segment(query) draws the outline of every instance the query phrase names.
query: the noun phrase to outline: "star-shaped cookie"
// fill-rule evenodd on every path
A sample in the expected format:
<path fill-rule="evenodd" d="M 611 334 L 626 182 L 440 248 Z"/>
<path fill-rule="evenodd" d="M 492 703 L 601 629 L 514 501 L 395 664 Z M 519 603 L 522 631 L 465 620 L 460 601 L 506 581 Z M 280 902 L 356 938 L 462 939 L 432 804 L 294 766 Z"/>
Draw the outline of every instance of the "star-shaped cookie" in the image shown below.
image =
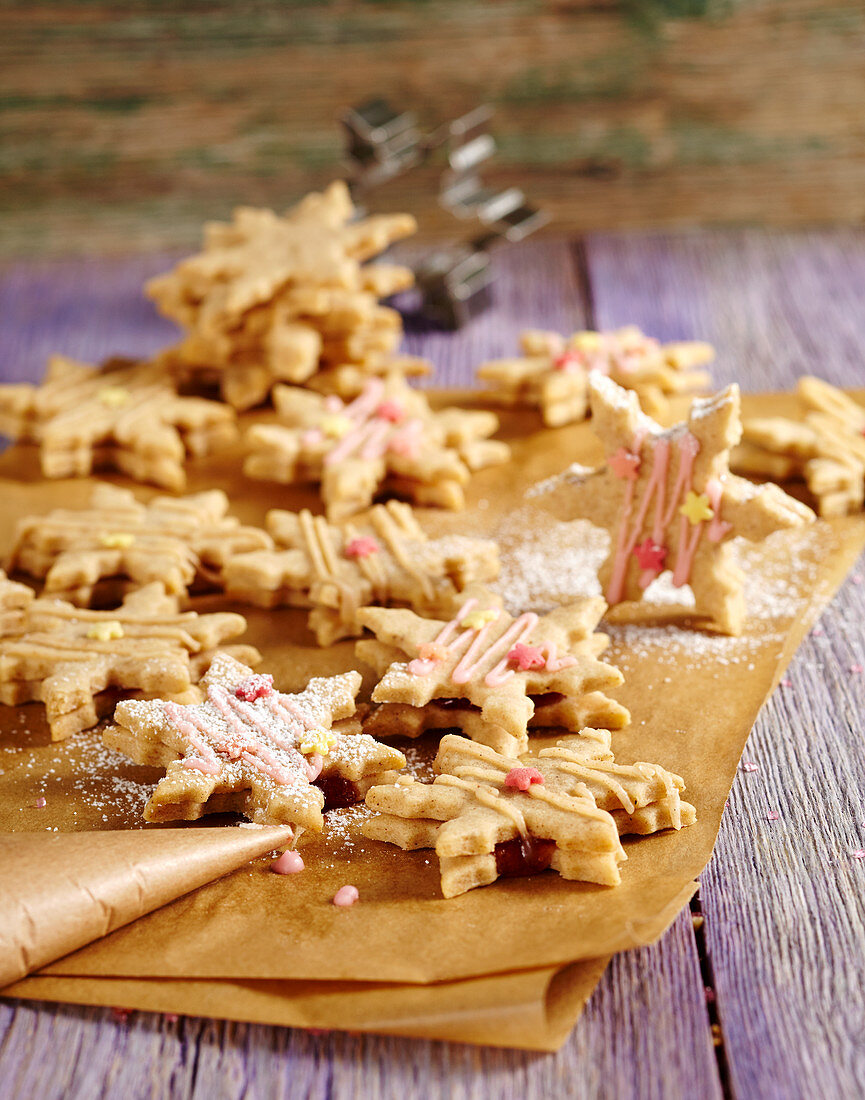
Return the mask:
<path fill-rule="evenodd" d="M 161 699 L 121 702 L 115 712 L 115 725 L 105 730 L 104 741 L 139 763 L 165 766 L 167 774 L 158 784 L 143 813 L 147 821 L 196 820 L 207 813 L 238 812 L 261 824 L 289 824 L 315 830 L 323 828 L 322 810 L 360 800 L 372 784 L 395 779 L 394 770 L 405 766 L 404 755 L 360 733 L 344 733 L 336 723 L 353 716 L 361 678 L 357 672 L 312 679 L 300 694 L 284 694 L 274 689 L 272 676 L 258 674 L 226 654 L 216 654 L 203 680 L 204 700 L 185 706 Z"/>
<path fill-rule="evenodd" d="M 313 605 L 309 623 L 320 645 L 329 645 L 341 638 L 357 636 L 362 632 L 355 620 L 357 609 L 368 604 L 409 606 L 424 614 L 450 612 L 459 593 L 470 584 L 494 580 L 499 570 L 498 547 L 493 541 L 462 536 L 428 539 L 409 504 L 391 501 L 371 508 L 367 514 L 338 527 L 306 510 L 296 513 L 279 510 L 268 512 L 266 524 L 278 548 L 235 555 L 226 565 L 225 578 L 228 593 L 238 599 L 265 607 Z"/>
<path fill-rule="evenodd" d="M 211 223 L 206 227 L 203 251 L 180 262 L 172 271 L 149 281 L 147 291 L 161 311 L 188 330 L 183 342 L 165 354 L 163 361 L 182 375 L 219 381 L 223 399 L 241 410 L 264 401 L 275 381 L 304 382 L 322 367 L 332 371 L 348 366 L 367 372 L 380 371 L 402 336 L 401 316 L 394 310 L 379 304 L 378 300 L 412 284 L 411 270 L 394 264 L 363 265 L 365 261 L 415 230 L 416 222 L 408 215 L 382 215 L 352 220 L 355 212 L 345 183 L 335 182 L 320 194 L 310 194 L 282 217 L 267 209 L 237 208 L 231 224 Z"/>
<path fill-rule="evenodd" d="M 778 480 L 804 479 L 821 516 L 843 515 L 861 510 L 865 499 L 865 409 L 841 390 L 818 378 L 806 376 L 797 382 L 797 395 L 804 414 L 802 420 L 779 417 L 745 419 L 742 444 L 733 452 L 732 465 L 741 473 Z"/>
<path fill-rule="evenodd" d="M 521 357 L 488 361 L 478 368 L 478 378 L 493 384 L 495 398 L 506 404 L 539 408 L 546 426 L 554 427 L 584 419 L 588 412 L 588 379 L 592 371 L 608 376 L 620 385 L 637 392 L 643 410 L 656 417 L 666 410 L 668 395 L 699 390 L 709 384 L 709 374 L 696 368 L 713 361 L 714 351 L 710 345 L 697 340 L 664 344 L 643 334 L 637 326 L 627 326 L 614 331 L 580 331 L 566 339 L 557 333 L 532 330 L 520 334 Z"/>
<path fill-rule="evenodd" d="M 9 579 L 4 571 L 0 569 L 0 637 L 19 632 L 23 626 L 26 611 L 34 598 L 34 592 L 27 586 Z"/>
<path fill-rule="evenodd" d="M 732 385 L 714 397 L 694 400 L 687 421 L 665 430 L 640 411 L 637 395 L 598 375 L 589 382 L 594 429 L 604 445 L 607 464 L 592 471 L 564 472 L 539 499 L 558 514 L 588 519 L 610 532 L 611 550 L 600 571 L 602 589 L 609 605 L 641 599 L 648 585 L 664 571 L 670 569 L 674 586 L 690 584 L 695 600 L 695 612 L 723 634 L 741 634 L 746 619 L 741 574 L 733 562 L 728 544 L 736 535 L 757 543 L 775 531 L 798 527 L 815 519 L 812 511 L 773 485 L 760 488 L 728 472 L 729 453 L 741 434 L 738 386 Z"/>
<path fill-rule="evenodd" d="M 658 765 L 645 763 L 615 764 L 607 730 L 584 729 L 580 734 L 561 739 L 555 747 L 541 750 L 537 756 L 508 757 L 460 736 L 449 735 L 442 739 L 434 766 L 437 776 L 431 785 L 401 776 L 394 785 L 373 787 L 366 796 L 367 805 L 379 812 L 360 826 L 365 836 L 395 844 L 404 849 L 434 848 L 439 858 L 443 896 L 450 898 L 503 877 L 532 874 L 552 866 L 564 878 L 614 886 L 620 883 L 619 865 L 627 858 L 619 840 L 619 834 L 649 834 L 668 828 L 679 829 L 696 821 L 695 808 L 681 799 L 684 780 Z"/>
<path fill-rule="evenodd" d="M 409 388 L 400 377 L 370 378 L 358 398 L 347 404 L 335 396 L 326 397 L 296 387 L 276 386 L 273 395 L 281 423 L 253 425 L 246 434 L 248 454 L 243 470 L 250 477 L 283 482 L 319 482 L 329 520 L 340 521 L 369 506 L 380 491 L 407 497 L 415 503 L 457 509 L 464 507 L 464 488 L 472 471 L 508 460 L 508 445 L 488 438 L 498 427 L 498 418 L 490 412 L 450 408 L 434 412 L 422 392 Z"/>
<path fill-rule="evenodd" d="M 178 612 L 178 598 L 168 595 L 158 581 L 130 594 L 119 608 L 109 611 L 85 611 L 57 598 L 43 597 L 29 604 L 16 633 L 0 638 L 0 702 L 8 706 L 36 700 L 44 702 L 52 740 L 61 740 L 76 732 L 92 727 L 113 704 L 117 692 L 141 691 L 168 694 L 185 700 L 209 664 L 215 648 L 247 629 L 243 616 L 233 613 Z M 261 659 L 252 646 L 231 647 L 247 660 Z"/>
<path fill-rule="evenodd" d="M 157 363 L 113 359 L 96 368 L 59 356 L 53 356 L 41 385 L 18 384 L 0 385 L 0 431 L 14 440 L 39 443 L 42 474 L 48 478 L 85 477 L 97 470 L 117 470 L 138 481 L 181 492 L 186 484 L 185 461 L 188 456 L 204 456 L 233 442 L 238 437 L 234 411 L 218 402 L 178 395 L 174 379 Z"/>
<path fill-rule="evenodd" d="M 527 747 L 527 730 L 534 717 L 536 705 L 555 700 L 559 706 L 557 717 L 577 718 L 586 706 L 602 712 L 598 695 L 623 682 L 619 670 L 597 659 L 606 644 L 606 636 L 591 633 L 605 607 L 601 599 L 587 599 L 541 616 L 527 612 L 515 618 L 497 604 L 496 599 L 481 594 L 469 597 L 449 622 L 422 618 L 408 609 L 361 608 L 357 619 L 375 635 L 375 639 L 356 643 L 357 656 L 374 667 L 381 677 L 372 694 L 373 702 L 423 708 L 434 701 L 464 701 L 477 710 L 467 714 L 466 732 L 505 751 L 520 753 Z M 608 700 L 610 721 L 615 729 L 627 722 L 627 711 Z M 451 706 L 453 717 L 444 727 L 461 727 L 462 707 Z M 392 732 L 402 733 L 397 723 Z"/>
<path fill-rule="evenodd" d="M 17 522 L 14 544 L 6 566 L 45 580 L 45 592 L 86 607 L 91 604 L 103 581 L 109 581 L 122 594 L 159 580 L 170 595 L 186 595 L 191 586 L 222 588 L 225 568 L 237 555 L 272 549 L 272 538 L 262 529 L 244 525 L 228 514 L 229 498 L 219 489 L 182 497 L 155 497 L 146 504 L 139 502 L 131 491 L 100 483 L 92 491 L 89 509 L 57 509 L 43 516 L 31 516 Z"/>

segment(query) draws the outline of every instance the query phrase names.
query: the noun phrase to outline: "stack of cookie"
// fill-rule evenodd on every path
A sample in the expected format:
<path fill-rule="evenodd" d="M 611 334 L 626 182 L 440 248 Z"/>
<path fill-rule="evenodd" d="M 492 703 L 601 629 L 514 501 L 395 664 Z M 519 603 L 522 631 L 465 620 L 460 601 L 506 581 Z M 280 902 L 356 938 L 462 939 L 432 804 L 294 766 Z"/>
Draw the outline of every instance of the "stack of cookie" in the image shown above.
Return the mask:
<path fill-rule="evenodd" d="M 609 731 L 586 728 L 531 756 L 510 757 L 460 736 L 447 735 L 441 741 L 434 766 L 437 776 L 430 785 L 406 777 L 393 784 L 372 787 L 366 803 L 379 812 L 360 826 L 364 835 L 409 849 L 434 848 L 439 858 L 443 896 L 451 898 L 504 877 L 536 873 L 551 867 L 564 878 L 610 886 L 621 883 L 620 866 L 627 858 L 619 835 L 646 835 L 670 828 L 678 830 L 697 821 L 695 808 L 680 797 L 685 784 L 681 777 L 653 763 L 617 764 L 611 751 Z"/>
<path fill-rule="evenodd" d="M 805 376 L 797 383 L 797 394 L 804 415 L 800 421 L 783 417 L 752 418 L 744 421 L 743 441 L 733 455 L 734 466 L 741 473 L 778 481 L 803 480 L 821 516 L 845 515 L 862 510 L 865 499 L 865 410 L 840 390 L 819 378 Z"/>
<path fill-rule="evenodd" d="M 498 417 L 489 411 L 452 408 L 433 410 L 424 394 L 409 387 L 401 377 L 369 378 L 358 396 L 348 404 L 333 394 L 327 398 L 296 387 L 276 386 L 273 394 L 281 424 L 255 424 L 247 433 L 248 456 L 243 469 L 247 476 L 286 483 L 318 482 L 329 520 L 342 520 L 369 506 L 380 492 L 407 497 L 414 503 L 456 509 L 464 507 L 464 489 L 473 471 L 509 460 L 509 445 L 489 438 L 499 427 Z"/>
<path fill-rule="evenodd" d="M 585 599 L 542 616 L 527 611 L 514 619 L 491 593 L 479 590 L 467 599 L 449 621 L 421 617 L 410 610 L 367 607 L 357 617 L 376 637 L 358 641 L 356 655 L 375 669 L 380 679 L 371 696 L 377 706 L 366 726 L 378 735 L 417 736 L 428 729 L 460 729 L 474 740 L 512 756 L 527 751 L 529 728 L 554 727 L 577 731 L 590 724 L 615 729 L 630 721 L 627 710 L 604 693 L 622 682 L 620 670 L 597 659 L 607 644 L 607 637 L 594 631 L 606 605 L 602 599 Z"/>
<path fill-rule="evenodd" d="M 491 540 L 463 536 L 429 539 L 408 504 L 391 501 L 375 506 L 364 515 L 338 526 L 306 510 L 296 513 L 273 509 L 265 521 L 277 547 L 236 554 L 227 564 L 224 575 L 227 593 L 238 600 L 269 608 L 284 606 L 312 607 L 308 623 L 319 645 L 326 646 L 340 639 L 363 633 L 356 614 L 362 606 L 407 606 L 427 616 L 450 612 L 461 592 L 473 584 L 495 580 L 499 570 L 498 545 Z"/>
<path fill-rule="evenodd" d="M 185 459 L 209 455 L 237 439 L 236 417 L 232 409 L 217 402 L 178 394 L 176 381 L 162 364 L 113 358 L 100 366 L 82 364 L 62 356 L 52 356 L 42 385 L 18 384 L 0 385 L 0 432 L 13 440 L 39 443 L 42 474 L 48 478 L 85 477 L 95 471 L 118 470 L 136 481 L 147 482 L 172 491 L 181 491 L 186 485 Z"/>
<path fill-rule="evenodd" d="M 412 271 L 400 265 L 363 263 L 417 227 L 412 216 L 398 214 L 357 219 L 346 185 L 337 181 L 320 194 L 310 194 L 282 217 L 267 209 L 239 208 L 230 224 L 213 223 L 207 226 L 203 251 L 180 262 L 171 272 L 151 280 L 146 289 L 162 313 L 182 326 L 186 333 L 179 345 L 164 352 L 160 360 L 187 381 L 218 385 L 222 398 L 237 409 L 246 409 L 266 401 L 276 381 L 312 386 L 322 392 L 353 396 L 370 375 L 426 373 L 422 361 L 392 355 L 402 336 L 401 316 L 378 301 L 413 284 Z"/>
<path fill-rule="evenodd" d="M 349 805 L 360 800 L 373 784 L 393 782 L 406 761 L 403 754 L 364 735 L 352 718 L 361 678 L 357 672 L 312 679 L 302 693 L 288 695 L 274 689 L 272 675 L 255 675 L 251 669 L 226 654 L 216 655 L 204 680 L 206 695 L 200 702 L 182 706 L 164 700 L 123 702 L 116 708 L 115 725 L 105 731 L 105 742 L 140 763 L 167 767 L 167 773 L 155 789 L 143 815 L 149 821 L 195 820 L 208 813 L 234 811 L 262 824 L 285 823 L 320 831 L 323 826 L 322 809 Z"/>
<path fill-rule="evenodd" d="M 5 627 L 0 643 L 0 702 L 8 706 L 34 701 L 43 702 L 52 739 L 58 741 L 95 725 L 101 716 L 112 711 L 118 693 L 142 693 L 185 702 L 199 698 L 195 686 L 207 669 L 217 649 L 234 654 L 244 660 L 257 662 L 261 655 L 251 646 L 225 646 L 247 628 L 244 617 L 233 612 L 201 613 L 179 610 L 178 597 L 169 595 L 158 581 L 131 592 L 119 607 L 107 611 L 83 610 L 65 601 L 47 596 L 22 600 L 21 585 L 11 592 L 4 574 L 0 590 Z"/>
<path fill-rule="evenodd" d="M 692 341 L 663 344 L 643 334 L 638 327 L 631 325 L 612 331 L 580 331 L 567 338 L 553 332 L 530 330 L 523 332 L 520 339 L 522 356 L 485 362 L 478 369 L 478 377 L 492 385 L 491 398 L 506 405 L 539 408 L 545 426 L 554 427 L 583 420 L 588 414 L 588 381 L 592 373 L 608 376 L 620 386 L 637 392 L 642 409 L 652 416 L 664 416 L 670 395 L 694 392 L 708 385 L 711 377 L 698 368 L 713 361 L 715 350 L 706 342 Z"/>

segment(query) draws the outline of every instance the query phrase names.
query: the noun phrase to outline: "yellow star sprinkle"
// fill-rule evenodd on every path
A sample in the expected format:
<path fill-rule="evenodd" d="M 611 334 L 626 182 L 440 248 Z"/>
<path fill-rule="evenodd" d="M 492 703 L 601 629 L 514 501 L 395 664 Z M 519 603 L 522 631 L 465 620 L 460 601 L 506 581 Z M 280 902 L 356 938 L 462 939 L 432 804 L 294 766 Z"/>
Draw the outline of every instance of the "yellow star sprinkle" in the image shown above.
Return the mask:
<path fill-rule="evenodd" d="M 711 520 L 714 516 L 714 512 L 709 503 L 709 497 L 705 494 L 697 494 L 693 490 L 689 490 L 684 504 L 679 509 L 679 513 L 687 518 L 692 525 L 705 521 Z"/>
<path fill-rule="evenodd" d="M 482 629 L 486 624 L 494 621 L 498 618 L 499 612 L 493 609 L 473 611 L 462 620 L 460 624 L 463 628 L 477 630 Z"/>
<path fill-rule="evenodd" d="M 130 398 L 130 392 L 122 387 L 114 386 L 107 386 L 100 389 L 97 394 L 99 401 L 108 407 L 113 408 L 118 408 L 126 404 Z"/>
<path fill-rule="evenodd" d="M 121 549 L 130 547 L 135 541 L 135 536 L 130 533 L 115 532 L 100 534 L 99 539 L 100 544 L 106 548 L 117 548 Z"/>
<path fill-rule="evenodd" d="M 315 752 L 326 756 L 336 740 L 335 734 L 320 728 L 304 731 L 299 744 L 301 754 L 310 754 Z"/>
<path fill-rule="evenodd" d="M 594 352 L 600 350 L 603 342 L 603 339 L 600 333 L 588 331 L 582 331 L 575 334 L 570 341 L 571 345 L 581 351 L 586 352 Z"/>
<path fill-rule="evenodd" d="M 116 620 L 107 620 L 95 624 L 87 630 L 86 638 L 106 642 L 124 637 L 124 631 L 121 623 Z"/>
<path fill-rule="evenodd" d="M 319 425 L 322 432 L 328 437 L 337 439 L 341 438 L 349 432 L 353 426 L 351 420 L 344 416 L 337 414 L 333 414 L 322 417 Z"/>

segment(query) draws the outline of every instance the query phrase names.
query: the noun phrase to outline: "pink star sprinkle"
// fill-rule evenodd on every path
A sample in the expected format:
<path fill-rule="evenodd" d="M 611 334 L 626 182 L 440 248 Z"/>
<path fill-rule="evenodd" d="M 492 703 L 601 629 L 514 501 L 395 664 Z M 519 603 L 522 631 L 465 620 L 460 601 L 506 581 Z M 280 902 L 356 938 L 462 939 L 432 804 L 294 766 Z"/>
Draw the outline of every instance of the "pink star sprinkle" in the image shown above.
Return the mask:
<path fill-rule="evenodd" d="M 260 698 L 273 694 L 273 676 L 269 674 L 254 674 L 234 687 L 234 695 L 241 700 L 248 702 L 253 702 Z"/>
<path fill-rule="evenodd" d="M 635 547 L 633 552 L 642 570 L 661 573 L 668 551 L 666 547 L 656 542 L 650 537 Z"/>
<path fill-rule="evenodd" d="M 789 679 L 783 679 L 780 683 L 781 686 L 786 688 L 792 686 L 792 681 Z"/>
<path fill-rule="evenodd" d="M 351 539 L 347 544 L 344 551 L 346 557 L 358 559 L 367 557 L 379 552 L 380 548 L 378 543 L 374 538 L 367 536 L 362 536 Z"/>
<path fill-rule="evenodd" d="M 747 772 L 754 772 L 758 770 L 759 766 L 756 762 L 746 761 L 742 765 L 742 769 Z"/>
<path fill-rule="evenodd" d="M 824 630 L 820 627 L 815 627 L 811 632 L 812 636 L 817 637 L 824 635 Z"/>
<path fill-rule="evenodd" d="M 854 663 L 849 666 L 849 671 L 854 674 L 859 674 L 863 672 L 863 666 L 858 663 Z"/>
<path fill-rule="evenodd" d="M 176 1024 L 179 1020 L 179 1014 L 169 1012 L 164 1014 L 164 1018 L 168 1023 L 172 1024 Z"/>
<path fill-rule="evenodd" d="M 449 652 L 448 648 L 444 645 L 432 642 L 422 643 L 418 648 L 418 656 L 423 660 L 438 661 L 446 659 Z"/>
<path fill-rule="evenodd" d="M 43 797 L 37 798 L 34 804 L 36 808 L 44 808 L 47 804 L 47 800 Z"/>
<path fill-rule="evenodd" d="M 861 574 L 854 574 L 851 579 L 854 585 L 858 585 L 862 584 L 863 578 Z"/>
<path fill-rule="evenodd" d="M 851 854 L 851 858 L 859 860 L 865 859 L 865 849 L 856 849 Z"/>
<path fill-rule="evenodd" d="M 769 811 L 766 816 L 768 821 L 777 821 L 780 817 L 780 813 L 777 811 Z"/>
<path fill-rule="evenodd" d="M 553 358 L 553 369 L 567 371 L 582 365 L 582 357 L 580 351 L 573 349 L 568 349 Z"/>
<path fill-rule="evenodd" d="M 517 665 L 521 671 L 545 668 L 546 660 L 540 648 L 522 643 L 518 643 L 507 653 L 507 659 Z"/>
<path fill-rule="evenodd" d="M 530 767 L 518 767 L 510 770 L 507 775 L 504 782 L 505 787 L 526 791 L 535 783 L 541 784 L 545 783 L 543 777 L 537 769 Z"/>
<path fill-rule="evenodd" d="M 609 460 L 610 467 L 617 478 L 624 480 L 636 480 L 641 463 L 641 457 L 621 447 Z"/>
<path fill-rule="evenodd" d="M 398 423 L 404 419 L 405 415 L 405 411 L 403 405 L 397 400 L 389 399 L 382 402 L 378 407 L 376 411 L 376 416 L 381 419 L 387 420 L 393 423 Z"/>
<path fill-rule="evenodd" d="M 420 450 L 420 440 L 415 436 L 409 435 L 405 430 L 401 430 L 400 433 L 392 436 L 388 443 L 388 450 L 394 454 L 404 458 L 413 459 L 417 458 Z"/>

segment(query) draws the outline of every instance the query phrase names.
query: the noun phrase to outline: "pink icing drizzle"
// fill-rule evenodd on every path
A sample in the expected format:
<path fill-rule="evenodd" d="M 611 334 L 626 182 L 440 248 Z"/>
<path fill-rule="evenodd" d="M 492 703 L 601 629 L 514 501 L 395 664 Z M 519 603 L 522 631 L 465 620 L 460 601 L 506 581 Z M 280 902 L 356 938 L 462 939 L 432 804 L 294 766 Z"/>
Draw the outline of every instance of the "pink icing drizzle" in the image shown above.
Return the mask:
<path fill-rule="evenodd" d="M 282 875 L 299 873 L 305 869 L 305 864 L 300 854 L 291 850 L 285 852 L 272 863 L 270 869 L 275 873 Z"/>
<path fill-rule="evenodd" d="M 323 759 L 315 753 L 308 760 L 297 750 L 294 739 L 298 733 L 315 725 L 314 721 L 286 697 L 276 692 L 261 697 L 264 707 L 289 728 L 285 734 L 272 724 L 263 722 L 261 711 L 221 685 L 210 685 L 207 692 L 209 702 L 223 719 L 227 729 L 223 731 L 192 707 L 182 707 L 172 702 L 164 703 L 163 712 L 192 746 L 194 754 L 181 760 L 181 767 L 215 776 L 221 772 L 223 760 L 241 760 L 281 785 L 295 784 L 304 775 L 311 783 L 320 773 Z M 297 768 L 297 773 L 282 764 L 268 745 L 268 741 L 287 754 L 290 764 Z M 262 740 L 251 737 L 249 727 L 261 735 Z"/>
<path fill-rule="evenodd" d="M 398 430 L 392 434 L 388 443 L 388 450 L 394 454 L 411 459 L 416 458 L 420 452 L 422 423 L 420 419 L 415 418 L 408 421 Z"/>
<path fill-rule="evenodd" d="M 680 502 L 692 488 L 694 463 L 699 450 L 699 442 L 692 433 L 686 432 L 678 440 L 679 465 L 676 481 L 668 503 L 666 499 L 666 486 L 670 460 L 671 444 L 669 438 L 659 438 L 652 449 L 652 466 L 633 524 L 631 518 L 635 503 L 635 482 L 627 481 L 621 521 L 618 531 L 611 575 L 606 594 L 607 603 L 615 604 L 621 601 L 629 564 L 653 501 L 654 505 L 651 539 L 658 546 L 663 546 L 665 532 L 675 515 Z M 694 559 L 703 529 L 703 521 L 692 525 L 686 516 L 681 516 L 676 556 L 673 566 L 673 584 L 679 588 L 689 580 Z M 722 490 L 720 482 L 711 478 L 706 487 L 715 514 L 706 534 L 718 542 L 731 529 L 718 515 Z M 661 568 L 642 569 L 639 586 L 645 588 L 660 574 Z M 644 436 L 638 433 L 631 448 L 633 453 L 640 453 Z"/>
<path fill-rule="evenodd" d="M 353 426 L 329 452 L 324 459 L 325 465 L 333 465 L 346 459 L 357 452 L 365 459 L 380 457 L 385 451 L 386 440 L 392 429 L 389 420 L 377 418 L 376 413 L 381 403 L 385 388 L 384 382 L 377 377 L 368 380 L 359 396 L 342 410 L 343 415 L 353 422 Z"/>
<path fill-rule="evenodd" d="M 414 675 L 426 675 L 432 672 L 436 664 L 454 653 L 464 641 L 474 635 L 466 650 L 452 672 L 451 679 L 454 684 L 467 684 L 478 672 L 482 666 L 493 658 L 498 658 L 494 666 L 483 679 L 487 687 L 500 687 L 515 674 L 515 670 L 508 667 L 511 652 L 521 645 L 538 623 L 538 616 L 530 612 L 520 616 L 497 638 L 485 645 L 494 620 L 483 625 L 480 629 L 468 628 L 457 634 L 460 624 L 477 605 L 477 599 L 469 598 L 451 621 L 444 625 L 432 642 L 424 644 L 423 652 L 429 653 L 435 646 L 442 656 L 417 657 L 408 663 L 408 671 Z M 545 666 L 549 671 L 557 671 L 576 663 L 576 658 L 566 655 L 558 658 L 555 643 L 544 643 L 538 650 L 547 654 Z"/>
<path fill-rule="evenodd" d="M 359 900 L 359 891 L 354 885 L 343 885 L 336 893 L 333 899 L 333 905 L 337 907 L 349 907 Z"/>
<path fill-rule="evenodd" d="M 547 671 L 554 672 L 559 671 L 567 667 L 571 667 L 577 663 L 576 658 L 568 654 L 559 657 L 557 653 L 557 645 L 553 642 L 542 643 L 541 649 L 546 651 L 546 658 L 545 667 Z"/>
<path fill-rule="evenodd" d="M 723 487 L 720 479 L 711 478 L 706 481 L 705 492 L 714 513 L 713 517 L 707 528 L 707 538 L 714 543 L 720 542 L 732 529 L 732 524 L 721 519 L 720 515 Z"/>

